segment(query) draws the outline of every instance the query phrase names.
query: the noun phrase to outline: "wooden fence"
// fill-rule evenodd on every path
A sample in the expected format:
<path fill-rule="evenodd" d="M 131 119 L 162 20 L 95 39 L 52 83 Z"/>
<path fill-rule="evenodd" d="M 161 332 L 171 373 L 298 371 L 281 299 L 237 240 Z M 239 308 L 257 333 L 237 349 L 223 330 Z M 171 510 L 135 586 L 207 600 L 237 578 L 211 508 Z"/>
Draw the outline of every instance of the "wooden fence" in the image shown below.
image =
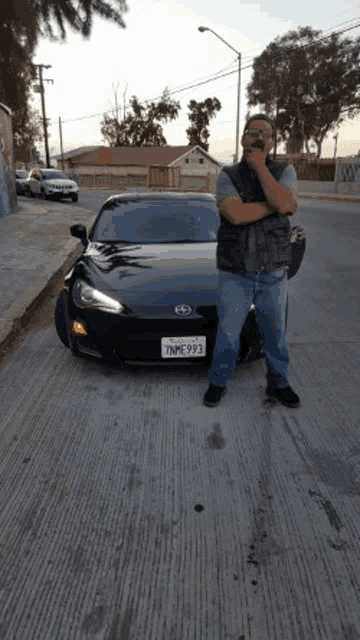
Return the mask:
<path fill-rule="evenodd" d="M 301 157 L 297 154 L 288 154 L 282 155 L 278 154 L 276 158 L 278 160 L 282 160 L 290 163 L 294 165 L 297 175 L 298 180 L 325 181 L 333 182 L 335 178 L 335 170 L 336 164 L 335 159 L 318 159 L 311 154 L 305 154 Z"/>
<path fill-rule="evenodd" d="M 83 174 L 74 172 L 74 178 L 81 187 L 94 188 L 113 188 L 121 190 L 127 190 L 133 188 L 149 189 L 153 190 L 186 191 L 210 193 L 215 193 L 216 179 L 216 175 L 209 174 L 203 175 L 181 175 L 179 167 L 168 167 L 150 166 L 147 174 L 135 174 L 119 175 L 110 173 L 88 174 Z"/>
<path fill-rule="evenodd" d="M 147 181 L 147 175 L 136 174 L 120 175 L 108 173 L 94 174 L 83 174 L 74 172 L 74 178 L 79 185 L 83 187 L 99 187 L 116 188 L 120 190 L 126 190 L 133 187 L 146 187 Z"/>

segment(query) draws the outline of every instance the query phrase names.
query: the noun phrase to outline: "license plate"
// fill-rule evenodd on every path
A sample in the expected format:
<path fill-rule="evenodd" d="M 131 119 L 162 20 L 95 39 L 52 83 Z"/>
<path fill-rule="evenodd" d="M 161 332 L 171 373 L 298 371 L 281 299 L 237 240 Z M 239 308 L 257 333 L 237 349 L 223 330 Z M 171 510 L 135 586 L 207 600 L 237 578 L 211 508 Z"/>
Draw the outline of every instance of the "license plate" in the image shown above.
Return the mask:
<path fill-rule="evenodd" d="M 206 336 L 191 336 L 189 337 L 163 337 L 161 340 L 161 354 L 162 358 L 183 358 L 204 357 L 206 354 Z"/>

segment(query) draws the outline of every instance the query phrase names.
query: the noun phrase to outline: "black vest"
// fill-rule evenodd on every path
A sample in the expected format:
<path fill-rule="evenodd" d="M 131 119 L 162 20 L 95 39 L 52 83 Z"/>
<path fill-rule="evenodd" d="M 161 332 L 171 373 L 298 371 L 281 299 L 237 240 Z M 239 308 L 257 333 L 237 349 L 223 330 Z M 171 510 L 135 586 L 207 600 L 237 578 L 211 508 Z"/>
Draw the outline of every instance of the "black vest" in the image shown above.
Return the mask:
<path fill-rule="evenodd" d="M 246 265 L 249 254 L 249 232 L 252 227 L 254 231 L 255 241 L 255 252 L 252 256 L 256 271 L 269 271 L 276 268 L 288 266 L 291 262 L 291 252 L 290 237 L 291 229 L 288 217 L 274 213 L 266 217 L 245 225 L 235 225 L 228 221 L 224 216 L 220 215 L 221 223 L 218 231 L 217 264 L 218 269 L 243 275 L 247 273 Z M 266 199 L 258 178 L 243 158 L 240 163 L 221 169 L 228 174 L 244 203 L 259 202 L 265 202 Z M 277 162 L 269 158 L 266 161 L 266 167 L 278 182 L 283 172 L 288 165 L 282 162 Z"/>

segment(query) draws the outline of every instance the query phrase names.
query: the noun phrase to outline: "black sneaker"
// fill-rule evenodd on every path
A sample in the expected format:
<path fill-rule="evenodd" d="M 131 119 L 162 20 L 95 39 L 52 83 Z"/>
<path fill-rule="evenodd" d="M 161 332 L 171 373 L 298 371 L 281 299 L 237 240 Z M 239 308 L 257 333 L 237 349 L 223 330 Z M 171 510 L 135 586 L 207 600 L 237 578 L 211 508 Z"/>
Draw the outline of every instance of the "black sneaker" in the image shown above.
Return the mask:
<path fill-rule="evenodd" d="M 215 385 L 211 383 L 204 397 L 203 402 L 205 406 L 210 407 L 215 407 L 220 401 L 223 395 L 225 395 L 227 390 L 226 387 L 218 386 Z"/>
<path fill-rule="evenodd" d="M 300 406 L 300 400 L 298 395 L 292 390 L 290 386 L 284 388 L 280 388 L 272 389 L 267 387 L 266 391 L 266 395 L 271 399 L 278 400 L 284 405 L 288 407 L 295 408 Z"/>

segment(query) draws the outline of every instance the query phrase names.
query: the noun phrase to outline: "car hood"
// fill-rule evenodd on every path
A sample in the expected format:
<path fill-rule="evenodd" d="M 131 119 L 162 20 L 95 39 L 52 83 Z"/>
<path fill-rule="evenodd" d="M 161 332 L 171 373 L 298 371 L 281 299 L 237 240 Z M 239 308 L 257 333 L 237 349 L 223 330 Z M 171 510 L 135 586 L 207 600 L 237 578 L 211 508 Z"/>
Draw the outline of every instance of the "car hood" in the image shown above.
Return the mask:
<path fill-rule="evenodd" d="M 199 306 L 216 305 L 218 273 L 216 266 L 216 242 L 209 243 L 187 243 L 179 244 L 173 243 L 145 245 L 98 243 L 90 243 L 80 260 L 84 277 L 93 287 L 110 294 L 124 304 L 138 315 L 153 313 L 156 307 L 158 316 L 168 315 L 169 308 L 177 304 L 190 304 L 194 310 Z"/>
<path fill-rule="evenodd" d="M 43 181 L 43 182 L 60 186 L 76 186 L 76 182 L 71 180 L 61 179 L 50 178 L 48 179 Z"/>

